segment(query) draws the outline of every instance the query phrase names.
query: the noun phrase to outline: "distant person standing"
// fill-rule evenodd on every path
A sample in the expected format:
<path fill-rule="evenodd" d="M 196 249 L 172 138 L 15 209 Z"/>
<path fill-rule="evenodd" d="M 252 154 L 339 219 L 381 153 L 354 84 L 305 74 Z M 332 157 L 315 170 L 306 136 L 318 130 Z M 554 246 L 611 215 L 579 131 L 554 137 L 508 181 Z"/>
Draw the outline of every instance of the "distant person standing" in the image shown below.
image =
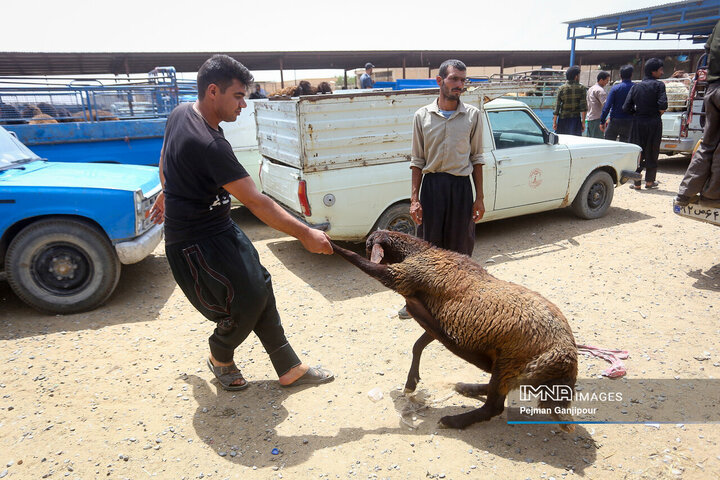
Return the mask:
<path fill-rule="evenodd" d="M 556 105 L 553 118 L 553 129 L 559 134 L 583 135 L 584 125 L 587 109 L 587 88 L 579 83 L 580 67 L 576 66 L 572 66 L 567 69 L 566 73 L 567 83 L 563 85 L 558 89 L 556 101 Z"/>
<path fill-rule="evenodd" d="M 645 77 L 641 82 L 632 86 L 623 106 L 624 112 L 634 115 L 631 137 L 631 141 L 642 148 L 640 162 L 636 172 L 641 173 L 645 168 L 645 189 L 658 189 L 658 182 L 656 181 L 657 163 L 662 134 L 662 123 L 661 116 L 668 108 L 665 84 L 658 80 L 663 74 L 663 61 L 658 58 L 651 58 L 645 63 L 644 70 Z M 629 187 L 638 191 L 641 187 L 641 181 L 636 181 Z"/>
<path fill-rule="evenodd" d="M 623 111 L 623 105 L 633 85 L 632 80 L 634 69 L 632 65 L 624 65 L 620 70 L 621 83 L 612 87 L 605 102 L 600 119 L 600 128 L 604 133 L 604 138 L 609 140 L 625 142 L 629 142 L 632 125 L 632 115 Z"/>
<path fill-rule="evenodd" d="M 366 89 L 373 88 L 375 82 L 372 78 L 372 76 L 374 65 L 371 63 L 365 63 L 365 73 L 361 74 L 360 80 L 361 88 Z"/>
<path fill-rule="evenodd" d="M 610 74 L 605 71 L 600 71 L 597 76 L 597 83 L 588 89 L 586 100 L 588 109 L 586 118 L 587 124 L 587 136 L 593 138 L 603 138 L 603 132 L 601 128 L 601 116 L 602 110 L 608 95 L 605 89 L 610 80 Z"/>
<path fill-rule="evenodd" d="M 705 46 L 708 53 L 707 80 L 708 84 L 704 96 L 705 124 L 703 137 L 699 147 L 693 156 L 680 187 L 676 202 L 682 206 L 687 205 L 693 197 L 700 193 L 700 202 L 705 206 L 713 208 L 720 208 L 720 150 L 718 146 L 720 142 L 720 20 L 715 27 Z"/>
<path fill-rule="evenodd" d="M 250 99 L 260 99 L 267 98 L 267 97 L 263 92 L 262 88 L 259 84 L 255 84 L 255 89 L 249 96 Z"/>

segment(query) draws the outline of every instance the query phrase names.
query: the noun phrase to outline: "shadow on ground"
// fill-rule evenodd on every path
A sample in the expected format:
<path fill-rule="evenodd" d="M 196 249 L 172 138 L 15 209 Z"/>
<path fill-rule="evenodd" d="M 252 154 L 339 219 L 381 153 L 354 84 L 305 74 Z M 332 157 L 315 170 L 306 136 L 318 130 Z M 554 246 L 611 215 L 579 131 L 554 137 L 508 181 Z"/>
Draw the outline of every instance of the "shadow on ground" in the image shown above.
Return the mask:
<path fill-rule="evenodd" d="M 500 457 L 534 463 L 544 462 L 555 467 L 571 469 L 582 476 L 585 468 L 596 461 L 598 447 L 588 432 L 580 424 L 574 434 L 562 434 L 556 426 L 544 425 L 508 426 L 503 415 L 487 422 L 471 426 L 464 430 L 438 428 L 437 422 L 444 415 L 461 413 L 465 410 L 459 406 L 434 408 L 430 407 L 422 411 L 423 419 L 414 429 L 410 429 L 400 419 L 396 428 L 365 429 L 358 427 L 340 428 L 335 435 L 316 435 L 310 432 L 299 435 L 280 435 L 277 427 L 286 421 L 303 422 L 302 413 L 291 419 L 283 403 L 289 396 L 300 389 L 283 389 L 273 382 L 249 382 L 249 389 L 235 394 L 221 390 L 214 379 L 211 383 L 195 375 L 184 375 L 183 380 L 191 386 L 197 407 L 193 420 L 193 425 L 199 438 L 220 455 L 220 461 L 239 464 L 260 469 L 298 465 L 307 461 L 316 451 L 360 440 L 366 435 L 397 435 L 417 437 L 417 442 L 425 441 L 432 434 L 461 440 L 474 450 L 486 451 Z M 406 412 L 410 399 L 399 392 L 391 392 L 391 399 L 398 414 Z M 467 398 L 464 403 L 474 408 L 479 404 Z M 273 447 L 280 452 L 276 455 L 272 454 Z M 319 388 L 334 388 L 331 384 Z"/>
<path fill-rule="evenodd" d="M 696 281 L 692 286 L 698 289 L 715 291 L 720 292 L 720 263 L 703 272 L 702 270 L 696 270 L 688 272 L 689 277 L 696 279 Z"/>
<path fill-rule="evenodd" d="M 53 315 L 40 313 L 24 303 L 15 295 L 7 282 L 0 282 L 0 339 L 19 338 L 65 331 L 76 331 L 101 328 L 122 323 L 154 320 L 165 305 L 176 285 L 164 255 L 152 255 L 135 264 L 122 266 L 121 275 L 117 288 L 108 301 L 100 307 L 89 312 L 67 315 Z M 137 317 L 113 314 L 119 310 L 137 312 Z"/>

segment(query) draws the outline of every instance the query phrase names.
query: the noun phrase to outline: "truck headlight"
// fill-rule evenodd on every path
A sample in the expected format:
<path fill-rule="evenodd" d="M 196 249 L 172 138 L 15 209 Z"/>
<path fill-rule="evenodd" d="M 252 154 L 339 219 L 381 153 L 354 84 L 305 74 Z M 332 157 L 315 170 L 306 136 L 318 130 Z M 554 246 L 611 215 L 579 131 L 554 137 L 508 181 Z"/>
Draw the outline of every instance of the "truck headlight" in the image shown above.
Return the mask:
<path fill-rule="evenodd" d="M 143 208 L 143 204 L 144 196 L 142 191 L 143 190 L 139 189 L 134 192 L 135 216 L 135 234 L 138 235 L 142 233 L 144 216 Z"/>

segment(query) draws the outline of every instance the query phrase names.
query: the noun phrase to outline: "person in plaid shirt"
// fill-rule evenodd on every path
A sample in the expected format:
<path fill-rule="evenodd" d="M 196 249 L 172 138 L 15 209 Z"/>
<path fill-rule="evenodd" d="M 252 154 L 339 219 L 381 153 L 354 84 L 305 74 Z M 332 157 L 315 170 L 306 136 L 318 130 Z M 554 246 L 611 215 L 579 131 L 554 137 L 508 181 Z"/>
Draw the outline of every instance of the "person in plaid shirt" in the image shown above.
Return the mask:
<path fill-rule="evenodd" d="M 576 66 L 570 66 L 566 72 L 567 83 L 562 86 L 558 89 L 555 109 L 553 119 L 553 127 L 556 133 L 563 134 L 582 135 L 584 130 L 584 126 L 587 109 L 587 88 L 583 85 L 579 83 L 580 67 Z"/>

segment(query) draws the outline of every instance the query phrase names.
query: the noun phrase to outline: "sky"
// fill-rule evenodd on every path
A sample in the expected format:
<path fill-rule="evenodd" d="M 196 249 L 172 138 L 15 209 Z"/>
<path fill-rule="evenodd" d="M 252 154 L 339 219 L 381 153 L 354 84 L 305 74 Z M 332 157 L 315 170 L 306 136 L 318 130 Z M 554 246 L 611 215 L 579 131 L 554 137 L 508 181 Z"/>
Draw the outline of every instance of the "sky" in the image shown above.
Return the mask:
<path fill-rule="evenodd" d="M 565 22 L 590 17 L 661 5 L 670 2 L 643 0 L 605 0 L 598 2 L 571 0 L 520 0 L 456 2 L 426 0 L 353 2 L 345 1 L 239 1 L 133 0 L 75 0 L 69 3 L 56 0 L 35 0 L 27 3 L 21 1 L 3 2 L 3 24 L 0 30 L 0 51 L 87 52 L 131 52 L 186 51 L 215 53 L 253 51 L 373 50 L 560 50 L 570 48 Z M 606 49 L 687 48 L 691 43 L 675 40 L 657 42 L 580 40 L 577 49 Z"/>

